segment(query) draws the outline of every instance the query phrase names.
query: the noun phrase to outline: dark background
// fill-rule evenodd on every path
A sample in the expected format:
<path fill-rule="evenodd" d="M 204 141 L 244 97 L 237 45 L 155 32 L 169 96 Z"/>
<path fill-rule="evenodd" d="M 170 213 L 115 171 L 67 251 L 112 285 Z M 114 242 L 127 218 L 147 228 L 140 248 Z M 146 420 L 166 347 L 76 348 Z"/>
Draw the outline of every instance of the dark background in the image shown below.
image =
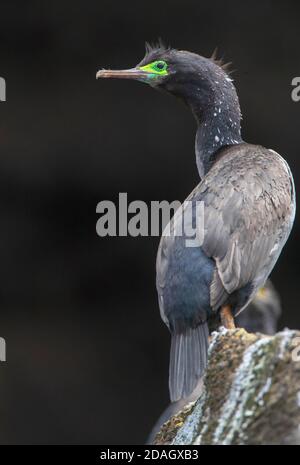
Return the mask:
<path fill-rule="evenodd" d="M 0 334 L 7 341 L 7 363 L 0 363 L 0 443 L 103 444 L 142 443 L 157 416 L 168 403 L 167 390 L 169 335 L 159 316 L 155 286 L 155 259 L 159 238 L 99 238 L 96 234 L 96 204 L 103 199 L 117 200 L 119 192 L 128 192 L 129 200 L 183 200 L 198 182 L 194 152 L 195 124 L 190 113 L 175 99 L 160 94 L 140 83 L 121 81 L 95 81 L 95 73 L 99 67 L 131 67 L 143 57 L 145 40 L 155 40 L 160 36 L 174 47 L 189 49 L 209 57 L 216 45 L 225 58 L 234 62 L 234 74 L 243 112 L 243 133 L 245 140 L 277 149 L 288 161 L 294 173 L 296 188 L 299 182 L 300 105 L 291 100 L 291 79 L 300 75 L 299 64 L 300 55 L 299 32 L 300 5 L 295 2 L 211 2 L 184 0 L 137 2 L 92 1 L 28 2 L 1 1 L 0 30 L 0 75 L 7 81 L 7 102 L 0 105 Z M 299 218 L 272 276 L 282 298 L 284 312 L 279 326 L 300 327 L 300 316 L 298 306 Z"/>

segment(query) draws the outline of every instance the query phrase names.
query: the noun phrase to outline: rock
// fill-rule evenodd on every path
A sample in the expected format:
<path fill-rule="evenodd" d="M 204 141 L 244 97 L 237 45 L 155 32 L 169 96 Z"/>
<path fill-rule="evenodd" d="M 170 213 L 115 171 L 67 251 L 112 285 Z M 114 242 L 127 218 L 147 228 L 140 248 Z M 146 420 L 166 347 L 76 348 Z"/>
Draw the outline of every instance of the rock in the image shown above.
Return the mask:
<path fill-rule="evenodd" d="M 201 393 L 196 402 L 190 404 L 164 424 L 155 439 L 155 444 L 191 445 L 214 444 L 300 444 L 300 331 L 285 330 L 272 336 L 247 333 L 244 329 L 227 330 L 223 328 L 218 332 L 214 332 L 211 338 L 208 364 Z"/>

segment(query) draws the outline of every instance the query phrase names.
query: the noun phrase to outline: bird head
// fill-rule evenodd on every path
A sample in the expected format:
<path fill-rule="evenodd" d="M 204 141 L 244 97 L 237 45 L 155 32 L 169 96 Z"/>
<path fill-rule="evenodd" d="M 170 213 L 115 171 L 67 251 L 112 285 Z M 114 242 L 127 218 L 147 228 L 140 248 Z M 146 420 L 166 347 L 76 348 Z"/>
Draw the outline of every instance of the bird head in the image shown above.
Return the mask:
<path fill-rule="evenodd" d="M 206 58 L 195 53 L 173 49 L 160 44 L 156 46 L 146 45 L 146 54 L 142 61 L 133 68 L 124 70 L 109 70 L 103 69 L 97 72 L 96 78 L 108 78 L 131 79 L 141 81 L 148 84 L 153 87 L 167 92 L 181 98 L 188 103 L 197 95 L 197 99 L 201 100 L 204 105 L 210 103 L 216 92 L 219 93 L 219 89 L 223 87 L 233 87 L 232 83 L 225 70 L 226 65 L 216 59 L 215 54 L 210 58 Z"/>

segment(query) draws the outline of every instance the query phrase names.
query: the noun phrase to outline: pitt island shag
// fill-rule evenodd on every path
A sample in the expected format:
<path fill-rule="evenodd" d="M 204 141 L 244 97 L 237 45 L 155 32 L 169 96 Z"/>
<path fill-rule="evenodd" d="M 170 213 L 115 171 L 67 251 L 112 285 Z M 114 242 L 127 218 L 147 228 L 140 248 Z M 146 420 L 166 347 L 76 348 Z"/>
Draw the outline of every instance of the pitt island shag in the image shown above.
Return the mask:
<path fill-rule="evenodd" d="M 222 64 L 214 58 L 206 58 L 197 54 L 165 47 L 160 44 L 154 47 L 147 45 L 145 57 L 135 68 L 124 70 L 99 70 L 96 78 L 122 78 L 142 81 L 157 89 L 161 89 L 182 99 L 190 108 L 197 122 L 195 149 L 197 166 L 201 181 L 188 197 L 187 208 L 191 208 L 194 216 L 193 202 L 203 201 L 204 205 L 204 239 L 201 247 L 186 247 L 186 236 L 162 236 L 157 255 L 157 287 L 161 316 L 171 332 L 169 383 L 171 402 L 190 396 L 206 368 L 209 330 L 217 321 L 227 328 L 234 328 L 234 317 L 246 307 L 258 290 L 265 283 L 275 264 L 290 233 L 295 215 L 295 194 L 292 174 L 286 161 L 273 150 L 244 142 L 241 136 L 241 114 L 237 93 L 231 78 Z"/>

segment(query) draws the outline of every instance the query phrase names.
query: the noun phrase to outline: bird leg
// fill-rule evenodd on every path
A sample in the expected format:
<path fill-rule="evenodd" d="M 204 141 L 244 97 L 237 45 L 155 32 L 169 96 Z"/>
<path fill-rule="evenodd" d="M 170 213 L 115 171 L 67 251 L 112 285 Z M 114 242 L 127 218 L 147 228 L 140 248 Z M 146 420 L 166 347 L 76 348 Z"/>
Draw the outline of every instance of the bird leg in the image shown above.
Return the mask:
<path fill-rule="evenodd" d="M 221 307 L 220 315 L 221 317 L 221 324 L 227 329 L 235 329 L 235 327 L 234 318 L 233 318 L 230 305 L 226 305 Z"/>

